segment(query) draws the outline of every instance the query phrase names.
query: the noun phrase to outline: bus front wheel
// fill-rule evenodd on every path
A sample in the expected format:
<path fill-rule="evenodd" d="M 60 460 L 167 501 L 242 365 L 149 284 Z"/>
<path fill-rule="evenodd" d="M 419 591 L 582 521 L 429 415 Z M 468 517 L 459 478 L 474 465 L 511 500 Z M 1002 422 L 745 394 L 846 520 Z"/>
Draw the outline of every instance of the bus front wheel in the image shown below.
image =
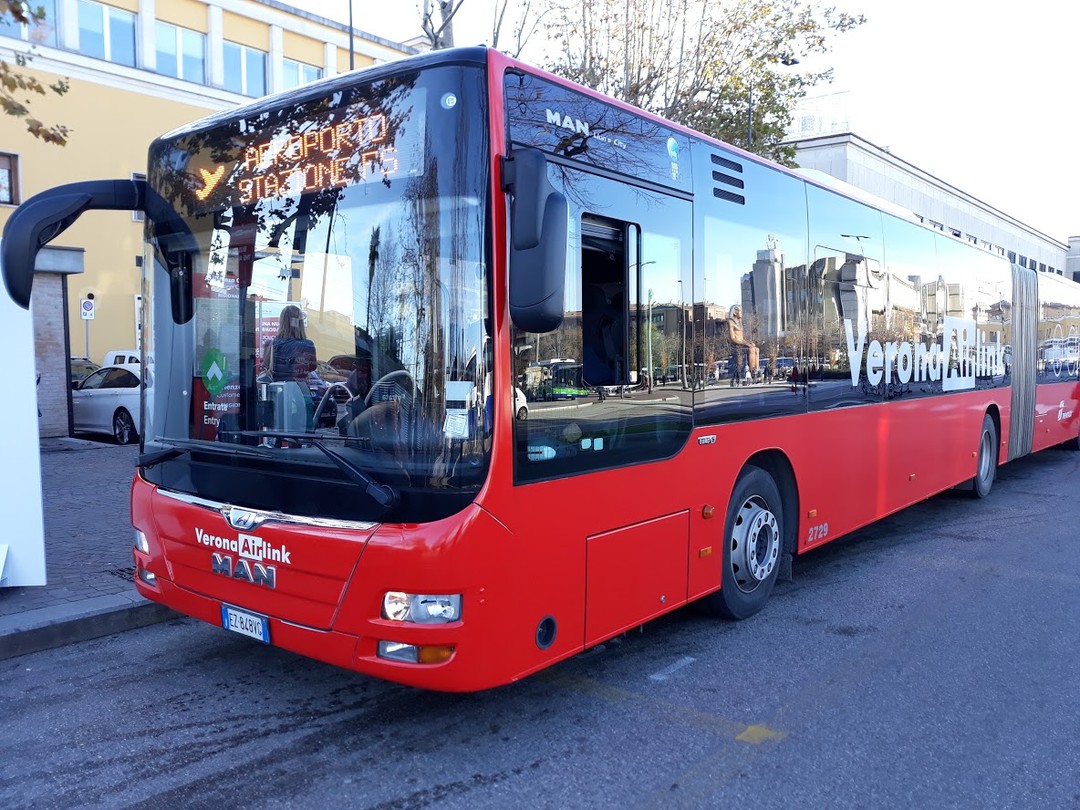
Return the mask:
<path fill-rule="evenodd" d="M 714 613 L 728 619 L 745 619 L 758 612 L 764 606 L 777 580 L 783 549 L 784 526 L 780 492 L 772 476 L 760 467 L 748 466 L 739 474 L 729 502 L 724 529 L 721 589 L 705 597 L 705 605 Z"/>

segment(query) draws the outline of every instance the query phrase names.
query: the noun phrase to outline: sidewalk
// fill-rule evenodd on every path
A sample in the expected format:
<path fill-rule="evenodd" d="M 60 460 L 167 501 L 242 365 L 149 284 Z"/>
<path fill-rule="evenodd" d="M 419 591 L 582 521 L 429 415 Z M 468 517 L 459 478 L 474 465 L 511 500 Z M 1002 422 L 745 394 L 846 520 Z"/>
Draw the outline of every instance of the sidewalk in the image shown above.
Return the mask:
<path fill-rule="evenodd" d="M 134 532 L 130 524 L 130 489 L 139 447 L 68 438 L 41 440 L 41 462 L 47 579 L 45 587 L 0 587 L 0 659 L 89 639 L 175 617 L 177 613 L 138 596 L 133 583 L 132 547 Z"/>

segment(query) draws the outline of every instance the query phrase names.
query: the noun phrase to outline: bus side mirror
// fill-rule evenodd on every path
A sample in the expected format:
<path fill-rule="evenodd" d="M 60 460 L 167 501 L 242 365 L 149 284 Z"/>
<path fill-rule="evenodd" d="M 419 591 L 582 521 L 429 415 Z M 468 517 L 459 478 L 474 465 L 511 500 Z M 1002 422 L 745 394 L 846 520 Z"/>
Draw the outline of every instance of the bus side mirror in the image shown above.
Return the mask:
<path fill-rule="evenodd" d="M 568 231 L 568 207 L 565 197 L 552 186 L 547 176 L 547 162 L 543 153 L 533 147 L 514 150 L 503 162 L 503 188 L 511 194 L 510 231 L 509 303 L 511 319 L 518 328 L 526 332 L 543 333 L 555 330 L 562 322 L 564 311 L 564 286 Z"/>
<path fill-rule="evenodd" d="M 7 221 L 0 246 L 4 284 L 13 301 L 25 310 L 29 307 L 35 263 L 38 251 L 70 226 L 84 211 L 94 209 L 117 210 L 142 210 L 145 197 L 145 180 L 114 180 L 110 181 L 91 181 L 68 184 L 37 194 L 20 206 Z"/>

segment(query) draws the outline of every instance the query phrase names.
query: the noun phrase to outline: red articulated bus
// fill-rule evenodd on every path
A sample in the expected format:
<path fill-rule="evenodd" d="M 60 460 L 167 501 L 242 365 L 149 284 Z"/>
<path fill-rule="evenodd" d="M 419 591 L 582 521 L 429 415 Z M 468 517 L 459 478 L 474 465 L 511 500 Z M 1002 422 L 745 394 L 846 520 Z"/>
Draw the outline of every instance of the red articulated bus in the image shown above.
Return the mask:
<path fill-rule="evenodd" d="M 140 209 L 146 214 L 142 447 L 132 491 L 136 585 L 140 594 L 210 623 L 338 666 L 428 689 L 466 692 L 515 681 L 692 601 L 728 619 L 755 614 L 796 555 L 959 484 L 986 497 L 1001 463 L 1078 437 L 1076 340 L 1080 289 L 918 224 L 914 217 L 780 167 L 482 48 L 437 52 L 336 77 L 217 114 L 161 137 L 150 146 L 147 180 L 74 183 L 35 196 L 11 216 L 2 245 L 5 283 L 16 302 L 28 304 L 35 252 L 87 209 Z M 526 418 L 515 418 L 515 395 L 534 367 L 562 357 L 581 365 L 582 396 L 528 402 Z"/>

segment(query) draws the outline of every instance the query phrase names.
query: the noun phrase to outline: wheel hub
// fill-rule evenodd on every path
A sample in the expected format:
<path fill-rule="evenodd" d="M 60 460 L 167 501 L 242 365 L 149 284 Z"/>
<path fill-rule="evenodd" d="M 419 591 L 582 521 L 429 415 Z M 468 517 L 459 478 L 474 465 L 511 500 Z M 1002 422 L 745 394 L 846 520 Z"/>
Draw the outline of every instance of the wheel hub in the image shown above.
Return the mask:
<path fill-rule="evenodd" d="M 776 518 L 770 510 L 757 499 L 753 498 L 746 501 L 739 510 L 733 527 L 731 539 L 731 562 L 736 581 L 742 590 L 752 590 L 769 577 L 778 562 L 780 546 L 780 534 Z"/>

